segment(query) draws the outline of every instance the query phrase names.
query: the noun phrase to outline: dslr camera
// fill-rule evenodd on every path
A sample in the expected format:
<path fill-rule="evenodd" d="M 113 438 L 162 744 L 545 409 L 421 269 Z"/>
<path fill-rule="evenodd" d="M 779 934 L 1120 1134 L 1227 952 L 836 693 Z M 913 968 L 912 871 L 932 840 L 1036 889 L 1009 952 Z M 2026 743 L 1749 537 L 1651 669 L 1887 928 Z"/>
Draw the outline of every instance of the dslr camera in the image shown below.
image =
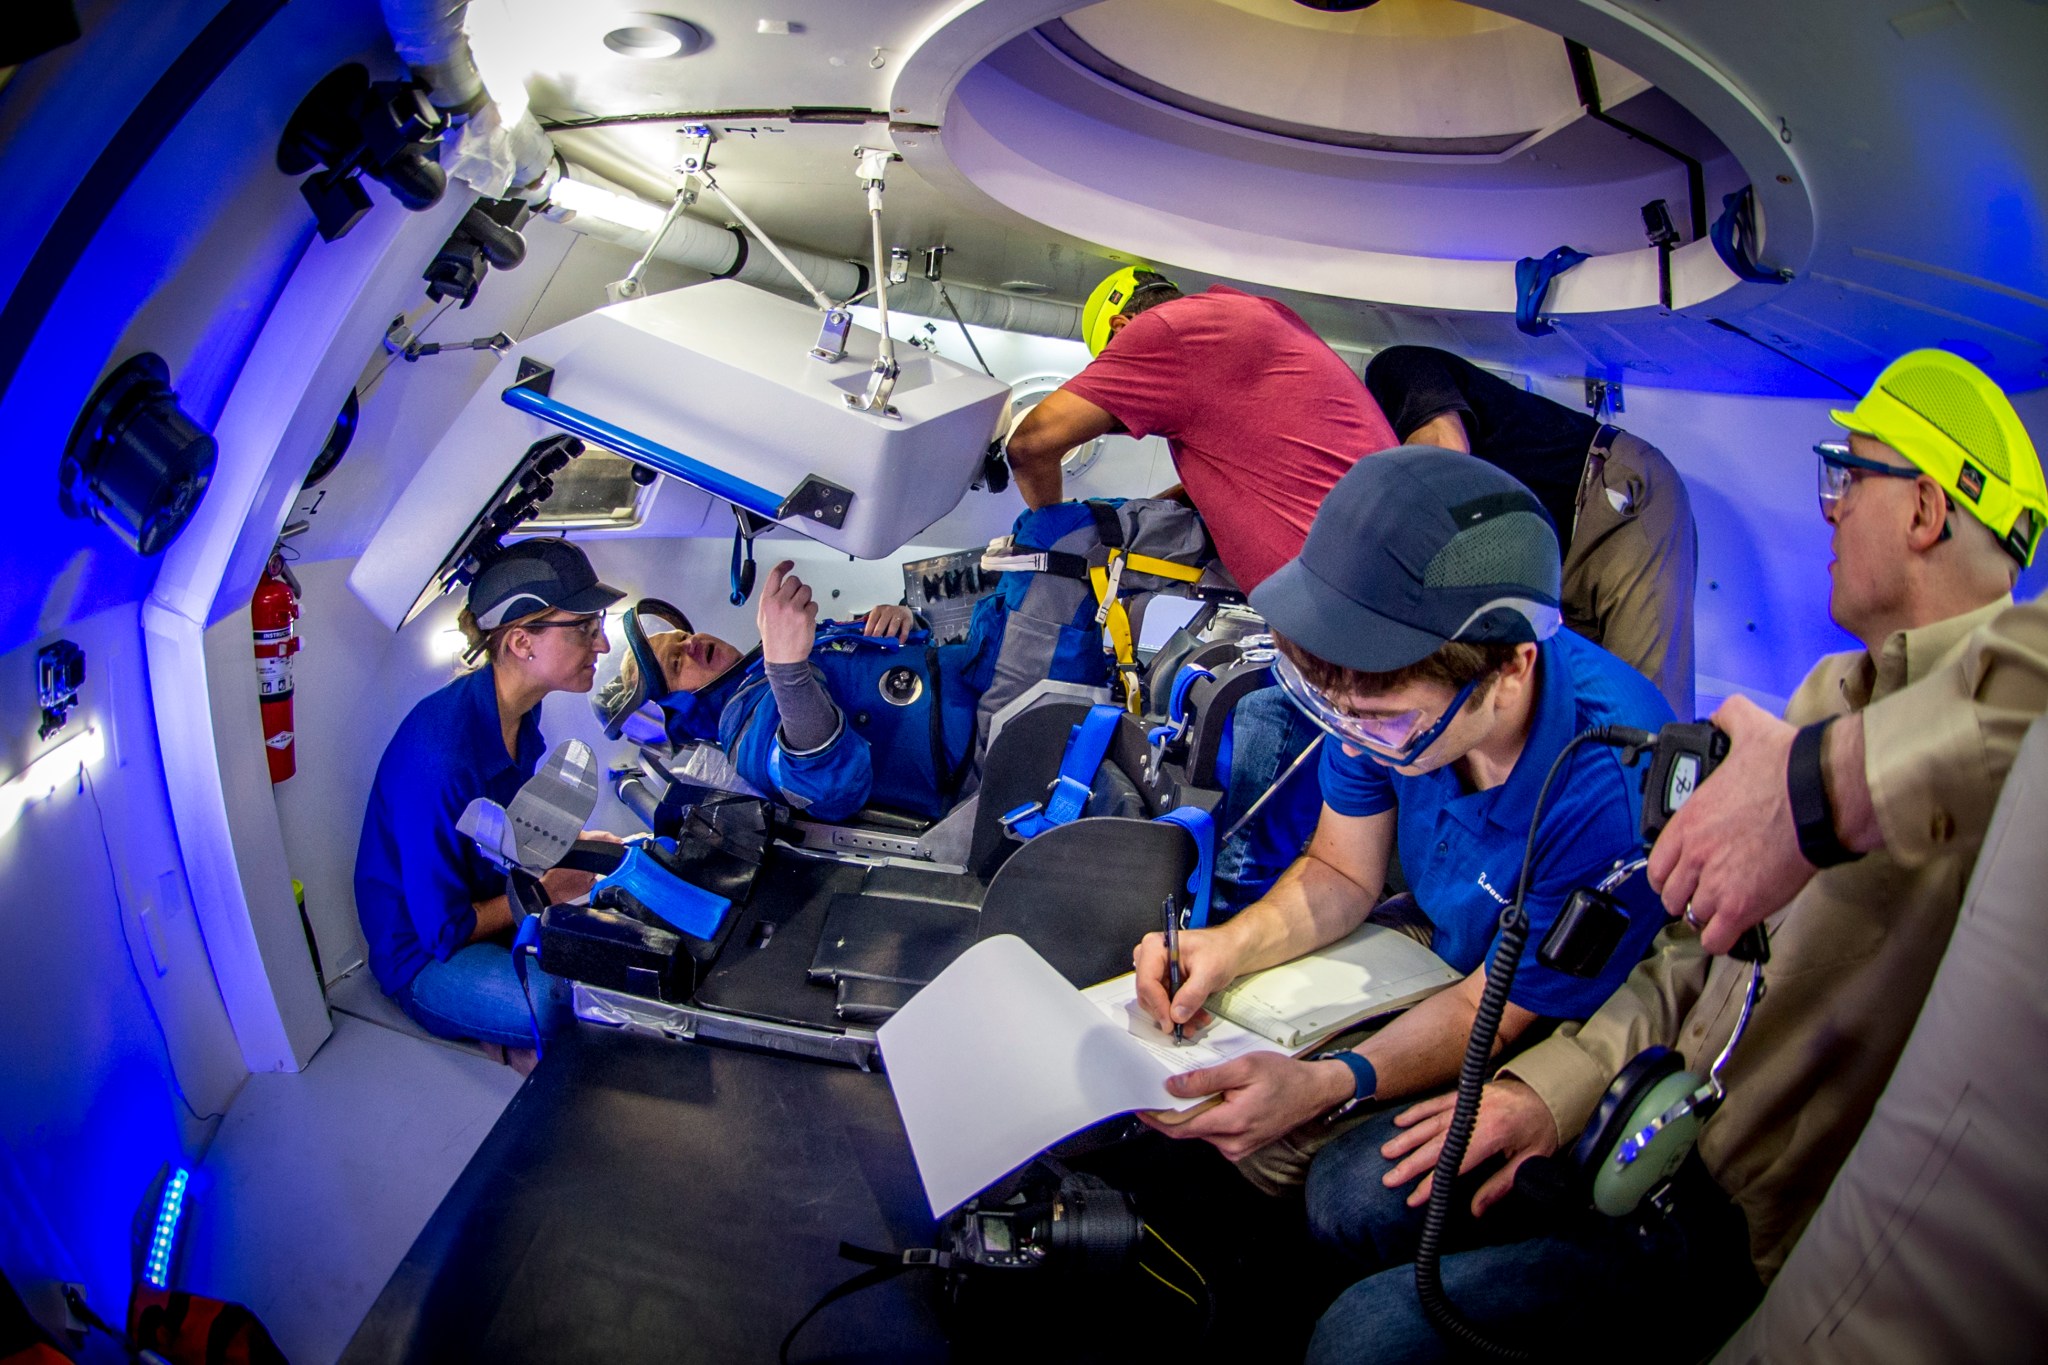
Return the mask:
<path fill-rule="evenodd" d="M 996 1270 L 1034 1270 L 1042 1267 L 1089 1276 L 1122 1271 L 1134 1263 L 1144 1225 L 1130 1196 L 1094 1176 L 1067 1171 L 1044 1159 L 1029 1167 L 1006 1199 L 987 1194 L 965 1204 L 945 1225 L 945 1244 L 954 1257 L 954 1264 Z"/>

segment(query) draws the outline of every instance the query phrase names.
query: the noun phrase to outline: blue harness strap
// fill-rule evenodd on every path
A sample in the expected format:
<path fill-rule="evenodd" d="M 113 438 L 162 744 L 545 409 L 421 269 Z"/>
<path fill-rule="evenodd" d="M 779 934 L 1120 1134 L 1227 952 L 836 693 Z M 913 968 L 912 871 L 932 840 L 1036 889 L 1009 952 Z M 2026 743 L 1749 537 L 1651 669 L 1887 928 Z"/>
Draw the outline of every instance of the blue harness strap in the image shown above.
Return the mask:
<path fill-rule="evenodd" d="M 1523 258 L 1517 262 L 1515 273 L 1517 289 L 1516 324 L 1520 331 L 1529 336 L 1543 336 L 1555 331 L 1554 325 L 1540 316 L 1550 286 L 1556 277 L 1588 259 L 1588 255 L 1567 246 L 1560 246 L 1542 258 Z"/>
<path fill-rule="evenodd" d="M 527 980 L 527 957 L 530 952 L 537 956 L 540 943 L 540 916 L 527 914 L 520 922 L 516 931 L 511 950 L 515 974 L 528 1007 L 530 1025 L 534 1041 L 536 1057 L 542 1055 L 542 1041 L 535 1009 L 532 1002 Z"/>
<path fill-rule="evenodd" d="M 1091 794 L 1094 774 L 1104 758 L 1124 708 L 1113 704 L 1093 705 L 1084 720 L 1072 728 L 1058 773 L 1044 801 L 1021 805 L 1000 817 L 1000 823 L 1013 834 L 1027 840 L 1055 826 L 1070 822 L 1081 815 Z"/>
<path fill-rule="evenodd" d="M 1709 230 L 1710 240 L 1717 254 L 1730 271 L 1746 282 L 1781 284 L 1791 278 L 1789 273 L 1758 266 L 1754 254 L 1758 243 L 1753 185 L 1723 197 L 1724 210 Z"/>
<path fill-rule="evenodd" d="M 1160 815 L 1155 822 L 1177 824 L 1185 828 L 1194 839 L 1197 849 L 1197 866 L 1186 885 L 1193 896 L 1192 907 L 1187 916 L 1185 927 L 1192 929 L 1206 928 L 1210 912 L 1212 883 L 1214 870 L 1216 837 L 1213 819 L 1209 811 L 1183 806 Z"/>

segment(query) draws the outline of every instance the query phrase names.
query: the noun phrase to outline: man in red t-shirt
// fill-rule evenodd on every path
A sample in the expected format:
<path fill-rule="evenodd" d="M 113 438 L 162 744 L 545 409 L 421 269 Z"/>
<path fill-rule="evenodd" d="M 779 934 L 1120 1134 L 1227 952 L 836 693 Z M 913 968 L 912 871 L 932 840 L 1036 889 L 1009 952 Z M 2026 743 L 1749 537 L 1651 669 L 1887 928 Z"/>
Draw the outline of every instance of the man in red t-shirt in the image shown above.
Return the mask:
<path fill-rule="evenodd" d="M 1074 446 L 1111 432 L 1165 436 L 1187 499 L 1202 515 L 1225 567 L 1247 592 L 1298 552 L 1324 495 L 1358 458 L 1398 444 L 1387 420 L 1357 375 L 1289 307 L 1224 286 L 1190 297 L 1155 272 L 1124 270 L 1105 283 L 1121 308 L 1105 317 L 1104 290 L 1099 288 L 1084 321 L 1097 359 L 1034 409 L 1007 443 L 1009 461 L 1027 506 L 1036 508 L 1062 499 L 1061 457 Z"/>

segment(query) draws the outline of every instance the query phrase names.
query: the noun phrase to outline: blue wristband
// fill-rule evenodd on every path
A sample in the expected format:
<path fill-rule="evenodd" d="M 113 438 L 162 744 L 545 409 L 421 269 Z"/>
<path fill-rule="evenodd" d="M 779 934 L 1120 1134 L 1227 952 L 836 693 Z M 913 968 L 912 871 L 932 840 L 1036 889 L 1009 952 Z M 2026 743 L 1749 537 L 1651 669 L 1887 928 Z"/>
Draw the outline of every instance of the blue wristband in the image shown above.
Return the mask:
<path fill-rule="evenodd" d="M 1350 1069 L 1353 1075 L 1353 1101 L 1362 1101 L 1373 1098 L 1377 1089 L 1377 1074 L 1373 1064 L 1361 1054 L 1352 1050 L 1339 1050 L 1326 1054 L 1325 1059 L 1340 1061 Z"/>

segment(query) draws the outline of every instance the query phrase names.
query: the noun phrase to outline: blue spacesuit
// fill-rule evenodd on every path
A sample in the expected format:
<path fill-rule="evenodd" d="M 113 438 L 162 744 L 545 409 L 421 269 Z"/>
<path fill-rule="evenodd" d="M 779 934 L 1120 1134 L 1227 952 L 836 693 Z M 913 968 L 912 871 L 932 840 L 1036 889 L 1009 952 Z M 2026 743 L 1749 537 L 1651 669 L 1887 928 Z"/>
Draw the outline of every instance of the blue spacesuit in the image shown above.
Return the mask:
<path fill-rule="evenodd" d="M 972 674 L 981 650 L 977 635 L 955 645 L 931 646 L 927 631 L 914 631 L 905 642 L 863 635 L 860 623 L 821 623 L 809 664 L 841 714 L 838 729 L 819 747 L 795 752 L 783 745 L 777 704 L 757 652 L 706 688 L 658 697 L 670 741 L 715 741 L 750 785 L 816 818 L 838 821 L 869 805 L 934 819 L 951 807 L 965 776 L 973 746 L 976 704 L 981 690 Z"/>

